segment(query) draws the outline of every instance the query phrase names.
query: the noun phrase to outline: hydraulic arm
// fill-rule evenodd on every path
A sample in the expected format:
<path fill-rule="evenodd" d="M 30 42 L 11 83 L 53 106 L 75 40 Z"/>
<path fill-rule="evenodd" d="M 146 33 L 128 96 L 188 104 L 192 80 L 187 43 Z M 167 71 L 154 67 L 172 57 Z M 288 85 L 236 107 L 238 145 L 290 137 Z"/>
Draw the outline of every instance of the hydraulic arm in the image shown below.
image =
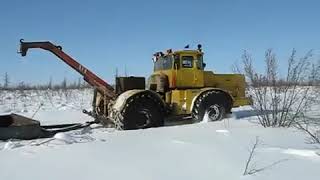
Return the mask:
<path fill-rule="evenodd" d="M 38 48 L 49 51 L 58 57 L 64 62 L 67 64 L 83 76 L 84 80 L 94 87 L 102 94 L 107 95 L 108 99 L 112 99 L 116 98 L 116 95 L 114 91 L 113 87 L 103 80 L 91 71 L 79 63 L 74 59 L 63 51 L 61 46 L 57 46 L 48 41 L 38 42 L 24 42 L 22 38 L 20 41 L 20 52 L 22 56 L 26 56 L 28 49 Z"/>

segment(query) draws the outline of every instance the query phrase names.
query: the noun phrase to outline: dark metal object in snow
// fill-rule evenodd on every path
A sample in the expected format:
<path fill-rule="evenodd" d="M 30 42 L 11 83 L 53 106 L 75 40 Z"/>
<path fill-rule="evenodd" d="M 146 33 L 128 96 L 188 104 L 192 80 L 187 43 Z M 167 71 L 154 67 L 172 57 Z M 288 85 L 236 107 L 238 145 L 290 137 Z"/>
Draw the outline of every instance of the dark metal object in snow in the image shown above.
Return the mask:
<path fill-rule="evenodd" d="M 93 121 L 91 122 L 87 122 L 83 124 L 78 123 L 70 124 L 51 125 L 47 126 L 41 126 L 39 121 L 32 119 L 16 114 L 10 114 L 8 115 L 4 115 L 0 116 L 0 140 L 16 139 L 27 140 L 41 138 L 48 138 L 53 136 L 57 133 L 60 132 L 64 132 L 79 129 L 86 127 L 97 122 Z"/>
<path fill-rule="evenodd" d="M 0 116 L 0 140 L 15 139 L 32 139 L 39 138 L 41 134 L 41 129 L 40 122 L 26 117 L 15 114 L 9 114 L 11 115 L 6 115 Z"/>

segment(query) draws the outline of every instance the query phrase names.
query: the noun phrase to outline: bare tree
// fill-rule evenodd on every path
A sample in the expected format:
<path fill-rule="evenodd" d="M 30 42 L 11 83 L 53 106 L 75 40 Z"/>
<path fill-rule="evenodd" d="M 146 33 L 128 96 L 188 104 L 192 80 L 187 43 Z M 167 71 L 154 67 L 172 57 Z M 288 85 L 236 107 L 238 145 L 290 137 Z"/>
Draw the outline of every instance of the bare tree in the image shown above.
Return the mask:
<path fill-rule="evenodd" d="M 21 83 L 20 81 L 17 87 L 16 85 L 16 88 L 14 89 L 16 89 L 22 94 L 24 94 L 24 90 L 25 90 L 29 89 L 27 85 L 26 86 L 25 82 L 21 81 Z"/>
<path fill-rule="evenodd" d="M 319 74 L 320 67 L 320 60 L 316 61 L 318 62 L 312 64 L 311 67 L 311 71 L 309 79 L 308 85 L 313 86 L 314 86 L 318 87 L 320 84 L 320 72 Z"/>
<path fill-rule="evenodd" d="M 52 77 L 50 77 L 48 84 L 48 89 L 52 89 Z"/>
<path fill-rule="evenodd" d="M 284 76 L 281 76 L 278 64 L 278 61 L 274 52 L 270 49 L 265 52 L 265 72 L 260 73 L 254 68 L 252 56 L 245 51 L 242 56 L 243 72 L 249 82 L 249 88 L 254 102 L 252 106 L 258 113 L 258 116 L 260 124 L 265 127 L 290 127 L 295 121 L 298 118 L 307 110 L 314 101 L 312 94 L 315 92 L 312 86 L 300 86 L 306 82 L 314 82 L 319 75 L 318 75 L 320 68 L 317 66 L 311 63 L 312 51 L 310 51 L 300 58 L 296 58 L 296 51 L 293 50 L 288 60 L 288 64 L 286 68 L 286 72 Z"/>
<path fill-rule="evenodd" d="M 66 76 L 61 83 L 61 88 L 63 89 L 67 89 L 67 81 Z"/>
<path fill-rule="evenodd" d="M 77 90 L 78 89 L 82 88 L 81 83 L 81 78 L 78 78 L 77 86 Z"/>
<path fill-rule="evenodd" d="M 238 61 L 236 61 L 236 63 L 235 61 L 231 67 L 232 72 L 236 74 L 242 74 L 243 73 L 241 69 L 241 67 Z"/>
<path fill-rule="evenodd" d="M 4 82 L 3 87 L 4 89 L 8 89 L 10 84 L 10 80 L 9 76 L 7 72 L 5 72 L 4 78 Z"/>

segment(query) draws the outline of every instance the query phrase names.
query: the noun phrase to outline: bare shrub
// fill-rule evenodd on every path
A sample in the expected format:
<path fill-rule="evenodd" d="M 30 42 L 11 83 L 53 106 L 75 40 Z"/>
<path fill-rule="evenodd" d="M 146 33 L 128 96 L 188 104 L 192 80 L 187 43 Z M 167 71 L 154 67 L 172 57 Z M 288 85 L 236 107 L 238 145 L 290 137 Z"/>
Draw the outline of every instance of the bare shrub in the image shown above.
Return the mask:
<path fill-rule="evenodd" d="M 315 118 L 313 118 L 304 116 L 298 120 L 294 123 L 295 127 L 301 130 L 307 134 L 308 135 L 307 142 L 307 143 L 312 144 L 320 144 L 320 124 L 319 119 Z"/>
<path fill-rule="evenodd" d="M 38 107 L 35 111 L 31 117 L 31 119 L 34 118 L 34 117 L 38 112 L 40 109 L 44 104 L 45 103 L 40 103 Z"/>
<path fill-rule="evenodd" d="M 252 166 L 252 162 L 254 157 L 255 151 L 259 143 L 259 137 L 256 137 L 255 142 L 249 152 L 249 154 L 248 158 L 246 162 L 245 169 L 243 173 L 243 175 L 247 175 L 252 174 L 258 171 L 253 167 Z"/>
<path fill-rule="evenodd" d="M 49 90 L 44 91 L 44 98 L 48 100 L 52 106 L 53 108 L 54 106 L 53 100 L 54 92 L 54 91 L 49 89 Z"/>
<path fill-rule="evenodd" d="M 256 165 L 257 165 L 257 163 L 254 158 L 255 158 L 256 152 L 256 150 L 261 143 L 261 142 L 258 136 L 255 139 L 255 141 L 252 146 L 249 150 L 249 155 L 245 165 L 245 168 L 243 174 L 244 176 L 248 175 L 252 175 L 254 174 L 265 170 L 271 168 L 276 165 L 282 162 L 287 160 L 288 159 L 283 159 L 275 162 L 263 167 L 258 168 Z"/>
<path fill-rule="evenodd" d="M 312 51 L 307 52 L 303 57 L 299 58 L 296 57 L 296 52 L 294 49 L 288 59 L 287 67 L 281 67 L 282 71 L 279 70 L 278 61 L 274 52 L 270 49 L 265 52 L 265 72 L 258 72 L 254 66 L 252 56 L 245 51 L 242 56 L 243 72 L 249 82 L 249 90 L 254 102 L 252 106 L 258 113 L 259 123 L 265 127 L 290 127 L 301 115 L 305 113 L 308 108 L 315 102 L 314 94 L 316 91 L 314 86 L 306 86 L 306 84 L 314 85 L 319 77 L 319 71 L 320 69 L 318 65 L 312 64 Z M 281 76 L 281 72 L 285 72 L 285 75 Z M 239 67 L 235 70 L 242 71 Z"/>

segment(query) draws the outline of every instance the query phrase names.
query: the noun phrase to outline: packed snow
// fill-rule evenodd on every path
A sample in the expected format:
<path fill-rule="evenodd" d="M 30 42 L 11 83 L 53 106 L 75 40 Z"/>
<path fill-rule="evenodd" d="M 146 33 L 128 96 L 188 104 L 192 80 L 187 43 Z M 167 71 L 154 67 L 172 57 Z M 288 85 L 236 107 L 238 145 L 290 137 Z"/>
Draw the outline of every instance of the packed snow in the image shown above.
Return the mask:
<path fill-rule="evenodd" d="M 233 109 L 233 114 L 222 121 L 210 122 L 206 119 L 202 123 L 192 124 L 186 123 L 178 125 L 171 124 L 164 127 L 130 131 L 119 131 L 104 128 L 99 125 L 93 125 L 83 129 L 57 134 L 52 138 L 24 141 L 18 140 L 0 141 L 0 169 L 1 179 L 30 179 L 37 180 L 75 179 L 79 180 L 92 179 L 156 179 L 160 180 L 167 179 L 249 179 L 269 180 L 274 179 L 320 179 L 320 146 L 315 144 L 308 144 L 306 140 L 307 136 L 304 132 L 291 128 L 264 128 L 258 125 L 256 114 L 248 105 Z M 53 124 L 90 121 L 92 118 L 82 113 L 82 109 L 90 110 L 92 95 L 92 89 L 84 89 L 82 90 L 52 91 L 0 91 L 0 114 L 16 113 L 39 120 L 43 124 Z M 249 169 L 264 169 L 252 175 L 243 176 L 243 174 L 250 151 L 257 137 L 260 138 Z"/>

